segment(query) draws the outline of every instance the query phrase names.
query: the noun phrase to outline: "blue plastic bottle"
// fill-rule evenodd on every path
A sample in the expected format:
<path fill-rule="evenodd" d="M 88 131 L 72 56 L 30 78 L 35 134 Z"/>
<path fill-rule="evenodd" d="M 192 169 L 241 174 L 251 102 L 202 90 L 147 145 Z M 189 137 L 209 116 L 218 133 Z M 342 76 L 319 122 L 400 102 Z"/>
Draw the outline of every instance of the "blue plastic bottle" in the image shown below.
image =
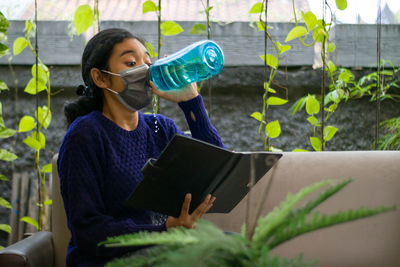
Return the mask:
<path fill-rule="evenodd" d="M 222 71 L 224 63 L 224 58 L 222 49 L 213 41 L 205 40 L 194 43 L 175 53 L 165 58 L 157 60 L 150 68 L 148 73 L 150 81 L 151 79 L 159 89 L 165 91 L 182 88 L 188 84 L 204 80 L 216 75 Z"/>

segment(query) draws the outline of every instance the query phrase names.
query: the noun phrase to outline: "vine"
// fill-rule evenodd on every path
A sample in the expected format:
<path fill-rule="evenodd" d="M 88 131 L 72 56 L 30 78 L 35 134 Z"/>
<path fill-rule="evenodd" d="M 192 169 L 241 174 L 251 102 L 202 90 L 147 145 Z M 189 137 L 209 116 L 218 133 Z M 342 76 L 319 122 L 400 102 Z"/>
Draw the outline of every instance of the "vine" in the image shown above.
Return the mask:
<path fill-rule="evenodd" d="M 309 138 L 311 145 L 315 151 L 323 151 L 327 142 L 333 138 L 338 130 L 337 127 L 329 125 L 325 126 L 329 119 L 333 114 L 341 101 L 349 99 L 342 85 L 344 81 L 350 77 L 348 72 L 338 73 L 335 64 L 329 58 L 329 54 L 333 52 L 336 48 L 335 44 L 329 40 L 329 33 L 333 22 L 326 23 L 325 18 L 317 20 L 316 15 L 309 10 L 307 13 L 301 12 L 304 22 L 306 27 L 299 25 L 299 21 L 296 16 L 296 12 L 294 0 L 292 0 L 294 17 L 296 26 L 289 32 L 285 41 L 287 42 L 298 39 L 300 43 L 307 47 L 314 46 L 318 44 L 321 46 L 320 53 L 323 64 L 322 72 L 323 78 L 322 89 L 325 85 L 324 80 L 325 71 L 330 79 L 329 91 L 326 95 L 323 89 L 320 96 L 314 95 L 308 95 L 303 97 L 296 101 L 290 109 L 293 115 L 305 106 L 306 112 L 309 116 L 307 120 L 310 124 L 314 135 Z M 344 10 L 347 6 L 347 0 L 337 0 L 336 5 L 339 10 Z M 304 41 L 311 34 L 313 39 L 312 43 L 308 44 Z M 303 149 L 295 149 L 292 151 L 308 151 Z M 321 112 L 320 120 L 315 116 Z M 320 134 L 317 133 L 319 128 Z M 324 5 L 327 3 L 324 1 Z M 325 111 L 327 114 L 325 117 Z"/>
<path fill-rule="evenodd" d="M 4 15 L 0 11 L 0 58 L 8 53 L 9 49 L 4 43 L 7 42 L 7 31 L 9 27 L 10 23 L 9 22 Z M 11 137 L 16 134 L 16 130 L 8 128 L 5 125 L 2 112 L 2 104 L 0 101 L 0 139 L 6 139 Z M 18 158 L 14 153 L 6 149 L 0 148 L 0 161 L 11 162 Z M 10 235 L 12 230 L 10 224 L 0 224 L 0 230 L 6 232 Z M 11 209 L 11 204 L 4 198 L 0 196 L 0 206 L 5 207 L 3 208 Z M 6 83 L 2 80 L 0 80 L 0 93 L 4 91 L 9 89 Z M 0 174 L 0 182 L 8 182 L 9 178 L 2 174 Z M 1 245 L 0 249 L 4 249 Z"/>
<path fill-rule="evenodd" d="M 259 31 L 264 31 L 265 39 L 265 45 L 264 54 L 259 57 L 264 61 L 265 77 L 264 86 L 263 103 L 262 112 L 253 112 L 250 116 L 260 122 L 258 133 L 264 145 L 264 149 L 267 151 L 279 151 L 279 149 L 274 148 L 270 143 L 270 139 L 277 138 L 281 133 L 281 127 L 278 120 L 273 121 L 269 121 L 268 117 L 268 113 L 270 106 L 282 105 L 287 103 L 289 99 L 284 99 L 274 96 L 269 96 L 269 94 L 276 94 L 277 91 L 271 87 L 272 82 L 277 72 L 279 66 L 281 55 L 291 49 L 291 45 L 282 45 L 279 41 L 275 41 L 268 32 L 267 17 L 267 5 L 268 1 L 264 0 L 264 1 L 256 3 L 252 6 L 249 12 L 251 14 L 259 14 L 258 25 Z M 267 39 L 272 43 L 276 56 L 272 54 L 267 54 Z M 267 74 L 268 65 L 270 69 L 269 76 Z M 262 15 L 265 13 L 263 21 Z"/>
<path fill-rule="evenodd" d="M 162 22 L 162 1 L 158 0 L 158 6 L 153 1 L 149 0 L 143 3 L 142 10 L 143 14 L 150 12 L 155 12 L 157 17 L 158 27 L 158 51 L 156 54 L 154 51 L 154 46 L 150 43 L 146 41 L 145 46 L 149 53 L 151 58 L 157 57 L 158 59 L 160 58 L 162 43 L 162 36 L 172 36 L 177 35 L 184 31 L 182 27 L 177 23 L 173 21 L 166 21 Z M 159 97 L 155 95 L 154 100 L 153 112 L 158 114 L 159 110 Z"/>
<path fill-rule="evenodd" d="M 50 107 L 51 98 L 50 79 L 50 73 L 48 68 L 39 58 L 37 49 L 34 49 L 30 39 L 36 30 L 36 25 L 31 21 L 26 21 L 25 30 L 24 28 L 25 36 L 23 37 L 19 37 L 14 41 L 13 48 L 13 54 L 15 56 L 22 52 L 27 46 L 38 62 L 32 66 L 32 77 L 23 91 L 29 94 L 37 96 L 42 91 L 46 92 L 47 96 L 47 105 L 37 106 L 34 117 L 29 115 L 25 115 L 20 119 L 18 132 L 23 133 L 23 132 L 30 133 L 22 142 L 33 149 L 35 154 L 34 167 L 40 181 L 39 188 L 39 200 L 38 204 L 39 210 L 39 216 L 38 220 L 27 216 L 21 218 L 20 220 L 34 226 L 37 230 L 41 230 L 43 225 L 44 207 L 53 203 L 51 199 L 46 199 L 46 192 L 45 188 L 46 174 L 52 172 L 52 164 L 50 163 L 40 167 L 40 152 L 45 149 L 46 139 L 42 131 L 43 129 L 47 129 L 51 122 L 52 117 Z"/>

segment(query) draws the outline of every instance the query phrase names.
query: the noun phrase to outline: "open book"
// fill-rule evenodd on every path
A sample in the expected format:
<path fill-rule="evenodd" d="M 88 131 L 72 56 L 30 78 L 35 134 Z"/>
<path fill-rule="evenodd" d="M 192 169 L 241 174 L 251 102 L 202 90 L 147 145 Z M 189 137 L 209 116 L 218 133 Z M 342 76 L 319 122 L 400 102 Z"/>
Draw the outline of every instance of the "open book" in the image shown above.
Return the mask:
<path fill-rule="evenodd" d="M 278 153 L 264 152 L 233 152 L 202 141 L 181 135 L 175 135 L 157 159 L 149 159 L 142 170 L 144 178 L 131 194 L 127 200 L 129 204 L 137 208 L 155 211 L 167 215 L 178 217 L 186 194 L 191 192 L 192 198 L 189 212 L 191 213 L 205 198 L 209 194 L 217 197 L 212 208 L 207 212 L 218 213 L 228 213 L 242 200 L 249 190 L 251 159 L 254 164 L 254 184 L 265 175 L 282 155 Z"/>

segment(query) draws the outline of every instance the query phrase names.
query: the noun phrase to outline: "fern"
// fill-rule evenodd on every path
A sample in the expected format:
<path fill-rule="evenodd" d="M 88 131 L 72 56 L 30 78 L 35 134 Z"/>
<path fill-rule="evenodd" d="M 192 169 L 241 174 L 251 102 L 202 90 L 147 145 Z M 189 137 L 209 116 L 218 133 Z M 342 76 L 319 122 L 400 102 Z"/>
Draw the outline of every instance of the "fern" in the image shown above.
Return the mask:
<path fill-rule="evenodd" d="M 98 244 L 98 246 L 104 245 L 107 247 L 112 247 L 135 246 L 153 245 L 157 244 L 159 245 L 166 244 L 188 244 L 192 243 L 199 242 L 198 238 L 195 237 L 193 232 L 188 232 L 186 228 L 181 227 L 177 227 L 172 229 L 168 232 L 140 232 L 114 237 L 110 237 L 105 241 Z"/>
<path fill-rule="evenodd" d="M 296 221 L 305 222 L 306 217 L 312 210 L 332 196 L 337 193 L 341 190 L 351 182 L 355 179 L 349 178 L 340 183 L 336 185 L 332 185 L 323 192 L 319 194 L 316 198 L 307 202 L 304 206 L 293 211 L 289 214 L 285 220 L 283 220 L 281 224 L 275 230 L 270 232 L 269 235 L 264 238 L 264 240 L 268 240 L 274 234 L 276 230 L 283 227 L 283 228 L 287 227 L 287 224 L 292 224 Z"/>
<path fill-rule="evenodd" d="M 279 245 L 302 234 L 338 224 L 376 215 L 382 213 L 395 210 L 397 206 L 387 207 L 382 206 L 374 209 L 360 208 L 356 210 L 340 211 L 331 215 L 327 215 L 316 212 L 310 214 L 316 207 L 341 190 L 354 179 L 348 179 L 335 185 L 331 180 L 319 182 L 301 189 L 297 194 L 289 194 L 283 202 L 271 212 L 258 220 L 254 235 L 250 240 L 245 236 L 246 230 L 246 225 L 242 225 L 242 234 L 226 234 L 212 224 L 203 220 L 199 220 L 195 229 L 188 229 L 181 227 L 172 229 L 167 232 L 143 232 L 109 238 L 105 241 L 99 244 L 108 247 L 158 245 L 146 249 L 144 253 L 136 253 L 131 256 L 109 262 L 106 266 L 111 267 L 134 266 L 160 266 L 165 267 L 188 266 L 209 266 L 228 267 L 232 266 L 253 267 L 313 266 L 317 262 L 305 262 L 301 254 L 294 258 L 288 259 L 270 255 L 269 251 Z M 327 189 L 298 209 L 294 208 L 302 199 L 320 188 L 330 185 Z"/>
<path fill-rule="evenodd" d="M 290 192 L 285 200 L 286 201 L 281 202 L 280 207 L 275 207 L 273 211 L 268 214 L 267 216 L 259 218 L 256 230 L 252 239 L 256 247 L 261 247 L 263 243 L 267 241 L 269 237 L 269 233 L 281 224 L 287 217 L 291 212 L 295 205 L 299 203 L 302 199 L 316 190 L 333 182 L 330 180 L 315 183 L 300 190 L 297 194 L 293 195 Z"/>
<path fill-rule="evenodd" d="M 268 243 L 268 247 L 273 248 L 279 245 L 284 242 L 303 234 L 309 232 L 335 225 L 360 219 L 376 215 L 382 213 L 395 210 L 397 206 L 387 207 L 383 206 L 375 209 L 369 209 L 362 207 L 356 210 L 340 211 L 332 215 L 326 215 L 315 212 L 308 223 L 305 223 L 305 216 L 303 215 L 297 217 L 291 221 L 291 223 L 280 229 L 276 233 L 273 237 L 272 241 Z"/>

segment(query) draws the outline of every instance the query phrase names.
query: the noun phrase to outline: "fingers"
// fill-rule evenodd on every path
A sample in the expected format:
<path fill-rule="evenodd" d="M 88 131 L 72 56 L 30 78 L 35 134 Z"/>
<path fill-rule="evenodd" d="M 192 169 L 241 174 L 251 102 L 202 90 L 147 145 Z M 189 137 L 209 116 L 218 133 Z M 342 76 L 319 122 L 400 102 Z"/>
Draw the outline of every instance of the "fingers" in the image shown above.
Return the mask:
<path fill-rule="evenodd" d="M 187 194 L 186 195 L 184 201 L 182 205 L 181 211 L 181 215 L 179 216 L 187 216 L 189 213 L 190 204 L 191 200 L 192 197 L 190 193 L 189 193 Z"/>
<path fill-rule="evenodd" d="M 215 201 L 215 197 L 211 197 L 210 193 L 205 199 L 196 209 L 193 213 L 192 216 L 196 217 L 194 218 L 199 218 L 203 216 L 212 206 L 214 201 Z"/>

